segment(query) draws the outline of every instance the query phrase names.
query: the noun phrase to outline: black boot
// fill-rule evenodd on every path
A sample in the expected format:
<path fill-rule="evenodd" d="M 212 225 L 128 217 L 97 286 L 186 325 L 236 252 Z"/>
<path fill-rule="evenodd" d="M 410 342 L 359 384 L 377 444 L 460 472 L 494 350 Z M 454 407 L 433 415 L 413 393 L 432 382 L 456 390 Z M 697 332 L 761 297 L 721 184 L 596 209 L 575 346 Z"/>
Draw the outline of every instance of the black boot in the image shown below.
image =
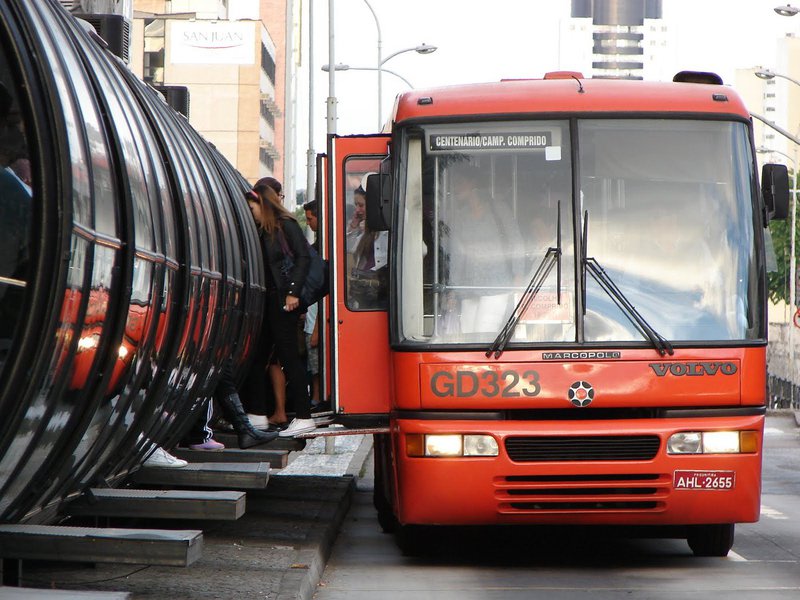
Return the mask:
<path fill-rule="evenodd" d="M 237 435 L 240 449 L 244 449 L 274 441 L 278 436 L 278 432 L 274 431 L 270 432 L 261 431 L 253 427 L 244 410 L 239 397 L 235 392 L 218 399 L 225 417 L 232 425 Z"/>

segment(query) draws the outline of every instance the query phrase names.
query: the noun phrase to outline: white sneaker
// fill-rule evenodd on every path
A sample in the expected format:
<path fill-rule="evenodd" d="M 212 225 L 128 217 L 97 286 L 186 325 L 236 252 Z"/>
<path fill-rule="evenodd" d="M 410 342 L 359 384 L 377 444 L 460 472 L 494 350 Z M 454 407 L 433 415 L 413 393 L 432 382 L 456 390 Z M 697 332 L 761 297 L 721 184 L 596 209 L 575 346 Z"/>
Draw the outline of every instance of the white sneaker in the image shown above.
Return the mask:
<path fill-rule="evenodd" d="M 316 425 L 314 419 L 300 419 L 294 418 L 285 430 L 279 432 L 279 437 L 293 437 L 297 435 L 310 432 L 316 430 Z"/>
<path fill-rule="evenodd" d="M 172 468 L 179 468 L 187 466 L 188 462 L 172 455 L 160 447 L 156 447 L 150 455 L 145 460 L 143 464 L 145 466 L 151 467 Z"/>
<path fill-rule="evenodd" d="M 247 416 L 254 428 L 259 429 L 267 429 L 269 425 L 268 418 L 266 415 L 262 415 L 250 414 L 248 412 Z"/>

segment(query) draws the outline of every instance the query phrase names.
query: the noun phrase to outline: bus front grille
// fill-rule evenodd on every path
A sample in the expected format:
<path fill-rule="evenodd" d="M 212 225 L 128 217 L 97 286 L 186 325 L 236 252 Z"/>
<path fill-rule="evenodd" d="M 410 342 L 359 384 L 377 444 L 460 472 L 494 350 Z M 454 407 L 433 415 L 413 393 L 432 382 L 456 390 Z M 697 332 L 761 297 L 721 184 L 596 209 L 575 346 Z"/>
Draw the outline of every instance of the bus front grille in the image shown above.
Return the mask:
<path fill-rule="evenodd" d="M 669 475 L 649 474 L 609 474 L 555 475 L 510 476 L 497 478 L 495 482 L 495 496 L 498 503 L 498 511 L 502 513 L 537 512 L 604 512 L 627 511 L 662 511 L 670 491 L 670 479 Z"/>
<path fill-rule="evenodd" d="M 653 435 L 640 435 L 636 436 L 531 436 L 506 438 L 505 443 L 506 452 L 511 460 L 515 462 L 571 461 L 601 461 L 652 460 L 656 455 L 660 446 L 660 437 Z"/>

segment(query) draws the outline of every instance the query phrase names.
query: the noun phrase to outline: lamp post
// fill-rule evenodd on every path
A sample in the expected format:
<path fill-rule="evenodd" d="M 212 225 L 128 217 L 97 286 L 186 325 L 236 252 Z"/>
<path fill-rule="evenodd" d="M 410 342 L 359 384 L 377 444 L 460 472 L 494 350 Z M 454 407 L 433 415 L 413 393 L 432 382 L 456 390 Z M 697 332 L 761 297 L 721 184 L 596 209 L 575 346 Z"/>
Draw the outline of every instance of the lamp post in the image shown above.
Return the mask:
<path fill-rule="evenodd" d="M 776 7 L 773 10 L 778 14 L 782 16 L 789 17 L 796 15 L 800 10 L 797 8 L 789 4 L 785 5 Z"/>
<path fill-rule="evenodd" d="M 790 277 L 791 281 L 790 292 L 791 304 L 790 311 L 797 311 L 800 315 L 800 310 L 796 309 L 794 302 L 795 298 L 796 270 L 795 244 L 796 230 L 796 215 L 797 197 L 793 197 L 791 228 L 791 246 Z M 799 13 L 800 9 L 789 4 L 784 6 L 780 6 L 773 9 L 778 14 L 785 17 L 792 17 Z M 790 364 L 790 368 L 794 368 L 794 350 L 793 339 L 794 325 L 796 321 L 793 314 L 793 316 L 789 324 Z M 800 86 L 800 82 L 784 76 L 787 79 Z M 795 142 L 795 156 L 797 156 L 797 142 Z M 790 386 L 793 395 L 794 385 Z M 792 396 L 792 405 L 794 405 L 794 399 Z M 795 178 L 798 176 L 795 171 Z M 792 377 L 791 382 L 795 383 Z"/>
<path fill-rule="evenodd" d="M 327 134 L 336 134 L 336 108 L 337 100 L 335 94 L 335 70 L 329 72 L 329 94 L 327 100 L 327 109 L 326 113 L 327 121 Z M 334 34 L 334 0 L 328 0 L 328 20 L 329 62 L 333 63 L 335 61 L 334 57 L 335 53 Z"/>
<path fill-rule="evenodd" d="M 383 127 L 382 116 L 382 73 L 385 71 L 390 73 L 392 72 L 382 68 L 383 66 L 389 60 L 402 53 L 414 51 L 420 54 L 429 54 L 437 50 L 436 46 L 427 45 L 424 43 L 415 47 L 403 49 L 393 53 L 384 59 L 382 56 L 382 42 L 380 22 L 375 11 L 368 0 L 363 0 L 370 11 L 376 24 L 377 34 L 377 61 L 376 66 L 373 70 L 377 71 L 378 81 L 378 127 L 379 131 Z M 367 70 L 365 67 L 358 70 Z"/>
<path fill-rule="evenodd" d="M 356 67 L 340 63 L 334 66 L 334 71 L 346 71 L 350 70 L 357 71 L 374 71 L 378 70 L 374 67 Z M 409 88 L 413 89 L 414 87 L 405 77 L 394 71 L 383 68 L 379 70 L 382 71 L 388 73 L 402 80 Z M 322 71 L 329 72 L 330 70 L 330 64 L 326 64 L 321 67 Z"/>
<path fill-rule="evenodd" d="M 796 266 L 796 223 L 797 201 L 796 186 L 797 174 L 797 155 L 799 140 L 794 136 L 786 136 L 794 142 L 794 160 L 784 153 L 777 152 L 792 160 L 794 168 L 793 178 L 790 235 L 789 309 L 792 316 L 789 321 L 788 327 L 789 363 L 788 375 L 793 384 L 792 371 L 795 362 L 794 341 L 794 320 L 793 315 L 796 308 L 796 279 L 797 275 Z M 800 81 L 788 76 L 768 70 L 757 70 L 754 74 L 761 79 L 768 80 L 775 78 L 783 78 L 800 87 Z M 775 11 L 784 16 L 791 16 L 797 13 L 797 9 L 789 5 L 780 8 L 785 12 L 780 12 L 777 7 Z M 786 132 L 782 131 L 769 122 L 762 120 L 785 136 Z M 792 406 L 794 403 L 793 392 L 794 388 L 792 384 L 790 395 Z M 794 11 L 789 14 L 789 8 Z"/>
<path fill-rule="evenodd" d="M 785 79 L 799 86 L 800 86 L 800 81 L 791 77 L 778 73 L 772 71 L 768 69 L 759 69 L 754 72 L 755 76 L 761 79 L 765 80 L 769 80 L 775 78 L 780 78 Z"/>
<path fill-rule="evenodd" d="M 308 97 L 308 141 L 306 175 L 306 201 L 308 202 L 312 197 L 312 191 L 315 180 L 315 162 L 314 139 L 314 71 L 313 67 L 314 61 L 314 21 L 313 0 L 308 7 L 308 36 L 309 40 L 308 59 L 309 86 Z"/>
<path fill-rule="evenodd" d="M 405 79 L 393 72 L 383 67 L 385 63 L 402 53 L 413 52 L 424 55 L 434 53 L 438 48 L 434 46 L 423 43 L 417 46 L 399 50 L 391 54 L 385 58 L 379 61 L 377 69 L 378 73 L 378 128 L 381 129 L 383 125 L 382 116 L 382 81 L 381 76 L 384 71 L 399 77 L 405 81 L 409 87 L 414 88 Z"/>

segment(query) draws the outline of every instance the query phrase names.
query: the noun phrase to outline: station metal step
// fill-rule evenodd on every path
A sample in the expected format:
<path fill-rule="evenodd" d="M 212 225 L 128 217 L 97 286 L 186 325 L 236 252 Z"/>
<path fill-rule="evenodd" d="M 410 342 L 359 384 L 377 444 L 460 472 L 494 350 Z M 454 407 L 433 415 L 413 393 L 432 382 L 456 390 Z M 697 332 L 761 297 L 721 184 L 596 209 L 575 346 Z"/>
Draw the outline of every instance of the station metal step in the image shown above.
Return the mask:
<path fill-rule="evenodd" d="M 305 440 L 290 438 L 278 438 L 270 442 L 252 448 L 249 450 L 286 451 L 300 451 L 304 449 L 306 444 Z M 237 436 L 232 433 L 214 432 L 214 439 L 224 444 L 227 449 L 238 449 L 238 445 Z"/>
<path fill-rule="evenodd" d="M 326 428 L 318 428 L 311 432 L 297 435 L 295 439 L 305 440 L 317 437 L 329 437 L 347 435 L 369 435 L 374 434 L 389 433 L 389 427 L 376 427 L 350 428 L 340 425 L 332 425 Z"/>
<path fill-rule="evenodd" d="M 208 488 L 224 490 L 232 490 L 265 489 L 269 478 L 270 464 L 265 462 L 253 463 L 244 463 L 222 462 L 217 463 L 205 462 L 203 463 L 191 463 L 181 468 L 142 467 L 131 476 L 131 481 L 135 484 L 141 486 L 160 485 L 172 488 Z"/>
<path fill-rule="evenodd" d="M 36 600 L 40 599 L 47 600 L 126 600 L 132 597 L 129 592 L 107 591 L 92 591 L 66 590 L 35 588 L 23 588 L 4 586 L 0 586 L 0 600 Z"/>
<path fill-rule="evenodd" d="M 203 545 L 203 532 L 194 530 L 179 530 L 75 527 L 55 525 L 5 524 L 0 526 L 0 557 L 21 560 L 48 560 L 74 562 L 115 563 L 188 567 L 200 558 Z"/>
<path fill-rule="evenodd" d="M 90 490 L 75 501 L 69 503 L 65 508 L 66 513 L 73 516 L 138 517 L 172 519 L 227 520 L 236 520 L 245 514 L 245 492 L 237 491 L 175 490 L 150 490 L 125 488 L 117 489 L 103 489 Z"/>
<path fill-rule="evenodd" d="M 271 468 L 278 469 L 286 467 L 290 460 L 290 450 L 263 450 L 257 447 L 250 449 L 233 449 L 227 448 L 221 451 L 206 451 L 181 448 L 176 448 L 171 451 L 172 455 L 190 462 L 228 462 L 243 463 L 262 462 L 269 463 Z"/>

